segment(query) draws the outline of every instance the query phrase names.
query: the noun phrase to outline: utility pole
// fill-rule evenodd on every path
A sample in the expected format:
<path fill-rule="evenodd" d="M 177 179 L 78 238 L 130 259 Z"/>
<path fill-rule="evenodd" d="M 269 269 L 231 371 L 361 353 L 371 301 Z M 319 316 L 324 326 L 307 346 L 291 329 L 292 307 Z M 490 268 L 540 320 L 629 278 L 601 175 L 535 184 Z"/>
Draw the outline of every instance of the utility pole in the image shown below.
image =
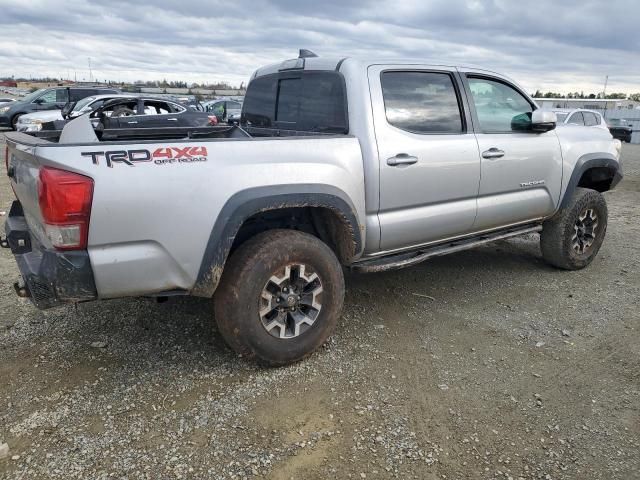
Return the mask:
<path fill-rule="evenodd" d="M 92 82 L 92 78 L 91 61 L 91 57 L 88 57 L 89 75 L 89 81 Z"/>

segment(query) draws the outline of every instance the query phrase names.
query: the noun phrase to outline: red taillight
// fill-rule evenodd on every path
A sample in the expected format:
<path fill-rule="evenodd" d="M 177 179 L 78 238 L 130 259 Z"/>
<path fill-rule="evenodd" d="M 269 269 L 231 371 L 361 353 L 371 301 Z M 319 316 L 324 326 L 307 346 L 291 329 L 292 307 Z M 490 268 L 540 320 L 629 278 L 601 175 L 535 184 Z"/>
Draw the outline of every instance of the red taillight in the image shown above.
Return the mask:
<path fill-rule="evenodd" d="M 45 225 L 45 232 L 55 248 L 63 250 L 76 249 L 85 249 L 87 245 L 88 230 L 93 192 L 93 180 L 86 176 L 62 170 L 46 168 L 40 169 L 38 189 L 39 205 Z"/>
<path fill-rule="evenodd" d="M 8 174 L 9 168 L 9 149 L 7 144 L 5 147 L 5 165 L 7 174 Z"/>
<path fill-rule="evenodd" d="M 218 120 L 217 116 L 213 115 L 209 115 L 211 116 L 208 116 L 209 122 L 208 121 L 209 125 L 210 125 L 214 126 L 218 124 Z"/>

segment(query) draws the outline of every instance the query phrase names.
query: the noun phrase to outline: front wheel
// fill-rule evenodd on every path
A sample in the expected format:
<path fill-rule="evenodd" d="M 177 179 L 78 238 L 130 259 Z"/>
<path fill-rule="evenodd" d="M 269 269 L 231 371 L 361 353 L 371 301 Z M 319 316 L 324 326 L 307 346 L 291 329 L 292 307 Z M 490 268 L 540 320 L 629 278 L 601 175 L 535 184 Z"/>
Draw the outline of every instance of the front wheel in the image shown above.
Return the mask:
<path fill-rule="evenodd" d="M 12 117 L 11 122 L 12 128 L 14 131 L 17 130 L 17 125 L 19 118 L 24 114 L 17 114 Z"/>
<path fill-rule="evenodd" d="M 602 194 L 594 190 L 583 188 L 577 188 L 574 193 L 568 206 L 562 209 L 553 217 L 543 223 L 543 229 L 540 236 L 541 249 L 544 259 L 549 263 L 559 268 L 570 270 L 576 270 L 588 266 L 596 256 L 604 240 L 607 227 L 608 213 L 606 202 Z"/>
<path fill-rule="evenodd" d="M 220 332 L 230 347 L 238 353 L 270 366 L 280 366 L 296 362 L 306 357 L 323 344 L 335 329 L 342 308 L 344 297 L 344 280 L 341 265 L 332 250 L 318 238 L 302 232 L 290 230 L 271 230 L 257 235 L 239 247 L 227 263 L 214 298 L 215 318 Z"/>

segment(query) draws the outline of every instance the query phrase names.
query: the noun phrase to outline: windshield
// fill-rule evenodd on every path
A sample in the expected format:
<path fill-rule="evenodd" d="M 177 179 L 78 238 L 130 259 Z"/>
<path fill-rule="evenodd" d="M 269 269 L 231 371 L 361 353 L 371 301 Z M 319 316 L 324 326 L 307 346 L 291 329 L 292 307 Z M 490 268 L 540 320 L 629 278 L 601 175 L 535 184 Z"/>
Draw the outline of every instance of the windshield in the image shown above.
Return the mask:
<path fill-rule="evenodd" d="M 97 98 L 94 96 L 90 97 L 87 97 L 82 99 L 77 102 L 73 109 L 73 112 L 77 112 L 81 110 L 90 103 L 94 101 Z"/>
<path fill-rule="evenodd" d="M 34 92 L 23 97 L 22 101 L 27 103 L 31 102 L 37 98 L 44 93 L 44 92 L 49 89 L 39 89 Z"/>
<path fill-rule="evenodd" d="M 609 125 L 614 126 L 625 126 L 622 119 L 611 119 L 609 120 L 608 121 Z"/>

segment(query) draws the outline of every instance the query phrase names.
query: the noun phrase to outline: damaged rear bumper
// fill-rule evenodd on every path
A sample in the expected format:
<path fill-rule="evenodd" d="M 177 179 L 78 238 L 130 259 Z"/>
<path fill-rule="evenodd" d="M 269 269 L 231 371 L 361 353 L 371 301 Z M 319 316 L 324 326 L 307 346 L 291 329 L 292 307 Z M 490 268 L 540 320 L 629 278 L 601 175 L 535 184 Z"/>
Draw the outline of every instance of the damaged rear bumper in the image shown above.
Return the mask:
<path fill-rule="evenodd" d="M 90 301 L 98 298 L 88 252 L 84 251 L 69 251 L 63 252 L 43 247 L 29 231 L 20 202 L 14 201 L 5 225 L 5 229 L 7 237 L 2 246 L 10 248 L 17 262 L 23 281 L 14 285 L 19 296 L 29 297 L 36 306 L 41 309 L 49 308 L 66 303 Z"/>

